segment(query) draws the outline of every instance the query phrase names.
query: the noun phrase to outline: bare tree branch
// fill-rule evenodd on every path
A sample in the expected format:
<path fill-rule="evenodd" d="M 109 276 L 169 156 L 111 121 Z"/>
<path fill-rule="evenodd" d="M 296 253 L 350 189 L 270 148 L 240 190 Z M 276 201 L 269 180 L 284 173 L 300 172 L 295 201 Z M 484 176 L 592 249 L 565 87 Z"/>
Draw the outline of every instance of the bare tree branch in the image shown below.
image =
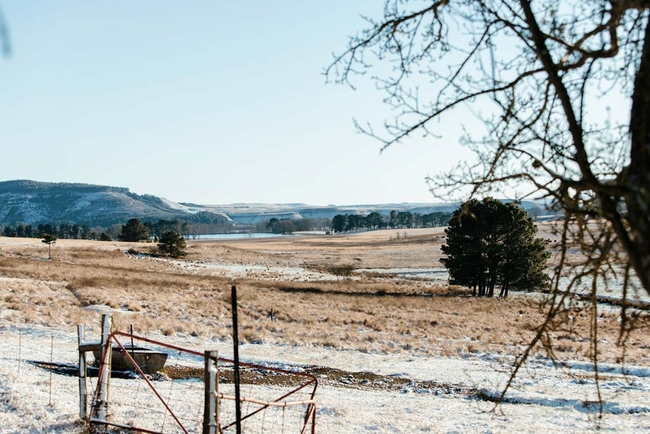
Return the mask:
<path fill-rule="evenodd" d="M 472 107 L 476 102 L 486 103 L 494 109 L 477 117 L 485 131 L 475 139 L 475 122 L 467 121 L 462 143 L 474 153 L 475 161 L 461 161 L 449 172 L 425 178 L 434 197 L 445 199 L 477 196 L 515 187 L 523 195 L 549 199 L 551 208 L 563 212 L 563 226 L 558 229 L 557 264 L 553 269 L 553 287 L 546 304 L 547 316 L 527 350 L 518 358 L 515 373 L 539 344 L 553 359 L 552 330 L 565 327 L 570 310 L 587 302 L 592 320 L 592 363 L 598 364 L 598 295 L 611 279 L 622 279 L 620 343 L 625 343 L 635 324 L 629 288 L 640 288 L 650 296 L 650 0 L 601 0 L 589 3 L 582 0 L 473 0 L 433 1 L 425 6 L 413 0 L 385 0 L 384 17 L 369 21 L 369 28 L 351 39 L 347 49 L 324 71 L 329 81 L 351 84 L 353 76 L 374 72 L 373 78 L 397 115 L 384 123 L 384 130 L 357 126 L 361 132 L 379 140 L 382 150 L 411 138 L 417 131 L 433 141 L 436 137 L 433 122 L 450 122 L 449 112 L 460 106 Z M 622 111 L 621 98 L 632 108 Z M 572 252 L 578 249 L 581 261 Z M 602 108 L 612 103 L 612 111 Z"/>

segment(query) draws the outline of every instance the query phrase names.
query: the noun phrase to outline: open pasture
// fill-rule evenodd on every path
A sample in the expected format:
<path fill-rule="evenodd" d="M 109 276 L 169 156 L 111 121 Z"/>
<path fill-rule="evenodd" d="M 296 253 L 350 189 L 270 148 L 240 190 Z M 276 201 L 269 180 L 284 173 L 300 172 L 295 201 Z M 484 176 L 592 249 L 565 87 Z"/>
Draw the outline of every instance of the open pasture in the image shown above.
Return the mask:
<path fill-rule="evenodd" d="M 514 293 L 506 300 L 470 298 L 465 289 L 376 270 L 437 268 L 445 232 L 437 228 L 428 230 L 381 231 L 331 236 L 298 236 L 275 239 L 248 239 L 224 241 L 188 241 L 188 257 L 180 261 L 148 257 L 153 244 L 60 240 L 52 247 L 52 260 L 47 260 L 47 246 L 37 240 L 0 238 L 0 326 L 3 341 L 15 344 L 17 328 L 63 331 L 73 336 L 75 324 L 97 325 L 102 312 L 113 312 L 117 328 L 149 334 L 197 348 L 222 347 L 226 352 L 231 339 L 230 286 L 238 287 L 240 336 L 243 358 L 330 369 L 322 374 L 322 398 L 328 410 L 319 412 L 320 432 L 388 432 L 448 432 L 466 429 L 470 417 L 484 430 L 502 431 L 521 420 L 520 432 L 529 430 L 520 411 L 524 407 L 544 420 L 549 431 L 554 424 L 553 412 L 560 411 L 565 428 L 577 432 L 593 428 L 599 411 L 566 402 L 593 402 L 595 389 L 587 369 L 571 370 L 571 366 L 588 366 L 590 323 L 586 314 L 577 310 L 563 319 L 567 325 L 555 333 L 555 356 L 567 363 L 569 373 L 552 370 L 543 349 L 535 349 L 532 371 L 539 379 L 517 381 L 512 401 L 502 407 L 504 413 L 484 413 L 507 379 L 513 358 L 525 348 L 543 319 L 540 294 Z M 648 318 L 643 314 L 624 351 L 617 345 L 619 329 L 616 312 L 605 309 L 598 318 L 600 359 L 614 373 L 622 374 L 621 363 L 640 368 L 638 377 L 610 376 L 608 381 L 637 384 L 628 393 L 623 386 L 604 398 L 618 404 L 620 410 L 604 412 L 610 426 L 649 427 L 650 403 L 637 397 L 649 396 L 648 367 Z M 411 408 L 410 426 L 391 421 L 393 429 L 384 430 L 376 417 L 382 406 L 388 406 L 398 415 Z M 0 398 L 20 393 L 7 385 L 15 356 L 2 354 L 0 366 Z M 345 394 L 367 401 L 367 414 L 356 419 Z M 440 421 L 441 413 L 430 406 L 454 405 L 460 419 Z M 556 385 L 582 378 L 569 396 L 556 397 Z M 333 267 L 342 265 L 373 271 L 355 272 L 348 276 L 332 274 Z M 370 381 L 373 375 L 406 379 L 399 388 L 394 381 Z M 437 398 L 441 383 L 461 392 Z M 634 412 L 626 410 L 634 404 L 639 406 Z M 30 339 L 23 336 L 23 345 L 28 346 Z M 4 428 L 0 432 L 22 432 Z M 130 249 L 144 254 L 127 254 Z"/>

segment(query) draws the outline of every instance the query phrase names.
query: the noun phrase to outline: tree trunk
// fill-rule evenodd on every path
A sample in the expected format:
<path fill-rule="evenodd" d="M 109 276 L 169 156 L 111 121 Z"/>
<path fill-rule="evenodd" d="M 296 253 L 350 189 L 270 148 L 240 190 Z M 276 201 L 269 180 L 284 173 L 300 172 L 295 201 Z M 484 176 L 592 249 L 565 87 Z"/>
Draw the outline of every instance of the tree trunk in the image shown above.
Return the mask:
<path fill-rule="evenodd" d="M 631 264 L 639 277 L 646 292 L 650 295 L 650 16 L 646 23 L 646 27 L 643 50 L 634 85 L 630 123 L 631 143 L 630 164 L 627 176 L 627 185 L 630 191 L 625 197 L 628 213 L 629 229 L 629 246 L 625 246 L 629 254 Z"/>
<path fill-rule="evenodd" d="M 507 280 L 504 280 L 500 293 L 499 297 L 504 298 L 506 298 L 508 294 L 508 290 L 509 284 Z"/>
<path fill-rule="evenodd" d="M 493 297 L 494 293 L 494 288 L 496 284 L 496 276 L 495 274 L 491 274 L 489 282 L 488 297 Z"/>
<path fill-rule="evenodd" d="M 500 298 L 504 298 L 507 297 L 508 287 L 509 279 L 506 273 L 503 277 L 502 275 L 502 285 L 501 290 L 499 296 Z"/>

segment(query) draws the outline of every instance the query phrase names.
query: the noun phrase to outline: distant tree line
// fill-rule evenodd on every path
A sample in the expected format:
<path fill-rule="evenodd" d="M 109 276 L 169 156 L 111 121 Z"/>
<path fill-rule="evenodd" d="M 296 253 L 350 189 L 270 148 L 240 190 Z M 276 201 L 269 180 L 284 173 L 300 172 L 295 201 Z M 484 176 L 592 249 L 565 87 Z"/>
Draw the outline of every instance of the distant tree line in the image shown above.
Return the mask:
<path fill-rule="evenodd" d="M 294 232 L 299 232 L 323 230 L 329 230 L 331 226 L 331 219 L 321 218 L 310 219 L 312 218 L 295 219 L 283 218 L 285 219 L 272 218 L 266 221 L 260 221 L 255 226 L 255 231 L 264 233 L 265 232 L 280 234 L 290 234 Z"/>
<path fill-rule="evenodd" d="M 172 231 L 176 232 L 186 238 L 205 234 L 228 233 L 233 230 L 233 224 L 222 217 L 211 213 L 205 213 L 203 218 L 195 216 L 193 221 L 160 219 L 156 221 L 144 221 L 137 219 L 148 230 L 147 237 L 142 239 L 150 238 L 156 242 L 166 233 Z M 107 228 L 107 231 L 112 237 L 120 239 L 124 225 L 122 224 L 117 224 Z M 135 219 L 129 219 L 130 222 Z"/>
<path fill-rule="evenodd" d="M 176 223 L 177 226 L 174 230 L 186 237 L 188 236 L 221 233 L 229 233 L 234 229 L 234 225 L 228 218 L 223 215 L 204 211 L 201 211 L 181 221 L 180 227 Z M 169 230 L 161 230 L 154 233 L 159 237 Z M 159 224 L 161 222 L 170 222 L 163 220 L 159 220 Z"/>
<path fill-rule="evenodd" d="M 107 227 L 99 226 L 90 227 L 86 224 L 64 223 L 48 223 L 36 225 L 26 224 L 8 225 L 0 226 L 0 234 L 7 237 L 34 238 L 42 238 L 46 233 L 61 239 L 75 239 L 104 240 L 119 239 L 122 232 L 123 224 L 114 224 Z M 194 235 L 231 232 L 234 225 L 221 215 L 205 212 L 193 216 L 191 221 L 172 220 L 160 219 L 156 221 L 142 221 L 138 219 L 148 230 L 148 236 L 155 240 L 159 239 L 166 233 L 173 230 L 186 237 Z"/>
<path fill-rule="evenodd" d="M 103 232 L 102 228 L 91 228 L 87 225 L 83 225 L 64 223 L 58 225 L 54 224 L 40 224 L 36 226 L 28 224 L 20 224 L 16 226 L 7 225 L 3 227 L 2 235 L 8 237 L 33 238 L 40 238 L 47 234 L 54 236 L 59 239 L 95 239 Z"/>
<path fill-rule="evenodd" d="M 333 232 L 337 233 L 361 230 L 396 228 L 400 229 L 409 228 L 422 228 L 446 226 L 452 214 L 448 212 L 435 212 L 427 214 L 421 214 L 408 211 L 396 211 L 394 210 L 389 213 L 387 221 L 379 212 L 372 212 L 365 216 L 354 214 L 341 214 L 333 216 L 331 228 Z"/>
<path fill-rule="evenodd" d="M 170 231 L 174 231 L 185 236 L 189 235 L 190 229 L 188 222 L 182 222 L 178 220 L 169 220 L 161 219 L 156 222 L 150 221 L 143 222 L 143 226 L 147 228 L 147 237 L 143 238 L 151 237 L 158 240 L 163 234 Z M 131 219 L 130 222 L 135 219 Z"/>
<path fill-rule="evenodd" d="M 423 215 L 418 213 L 392 211 L 385 217 L 376 211 L 365 216 L 353 214 L 336 215 L 332 220 L 325 218 L 282 219 L 272 218 L 249 226 L 239 225 L 238 230 L 289 234 L 294 232 L 319 231 L 347 232 L 357 230 L 396 228 L 400 229 L 445 226 L 452 213 L 438 212 Z M 60 239 L 73 239 L 108 240 L 125 238 L 123 232 L 125 224 L 114 224 L 108 227 L 96 226 L 92 228 L 85 224 L 62 223 L 54 224 L 34 225 L 24 224 L 0 226 L 1 234 L 8 237 L 41 238 L 45 234 L 50 234 Z M 223 216 L 205 212 L 192 216 L 192 221 L 163 219 L 147 221 L 132 218 L 128 221 L 137 220 L 147 231 L 147 236 L 143 238 L 141 233 L 137 239 L 142 240 L 150 239 L 157 241 L 167 232 L 174 231 L 186 238 L 206 234 L 229 233 L 236 229 L 234 225 Z M 126 235 L 127 239 L 133 239 L 134 236 Z"/>

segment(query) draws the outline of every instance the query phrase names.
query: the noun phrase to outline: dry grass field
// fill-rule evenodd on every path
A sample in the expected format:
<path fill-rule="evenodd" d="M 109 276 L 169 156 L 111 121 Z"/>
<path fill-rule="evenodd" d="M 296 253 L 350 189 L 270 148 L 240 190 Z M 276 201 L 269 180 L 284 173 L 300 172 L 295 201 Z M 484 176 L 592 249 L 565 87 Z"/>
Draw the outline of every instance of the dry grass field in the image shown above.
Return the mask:
<path fill-rule="evenodd" d="M 147 254 L 155 245 L 73 240 L 59 240 L 52 248 L 52 260 L 47 260 L 47 246 L 38 239 L 0 238 L 0 321 L 49 325 L 98 324 L 102 312 L 113 311 L 118 328 L 125 330 L 132 324 L 136 332 L 158 331 L 168 336 L 198 336 L 229 340 L 231 335 L 230 286 L 237 284 L 241 340 L 250 343 L 273 343 L 315 347 L 329 347 L 377 353 L 405 352 L 432 355 L 470 357 L 475 354 L 515 355 L 525 347 L 544 318 L 539 305 L 540 295 L 513 293 L 507 300 L 470 298 L 464 289 L 377 272 L 355 273 L 348 278 L 330 274 L 332 267 L 350 265 L 360 269 L 425 268 L 439 267 L 440 245 L 445 241 L 442 229 L 424 230 L 379 231 L 340 236 L 298 236 L 273 239 L 246 239 L 231 241 L 188 241 L 188 258 L 176 261 L 126 253 L 130 248 Z M 587 314 L 577 311 L 566 318 L 565 327 L 555 335 L 557 357 L 585 361 L 590 349 L 590 326 Z M 601 360 L 611 362 L 620 361 L 624 351 L 617 345 L 619 329 L 616 313 L 605 309 L 598 319 Z M 628 340 L 625 357 L 629 363 L 648 363 L 648 318 L 642 314 L 638 330 Z"/>

